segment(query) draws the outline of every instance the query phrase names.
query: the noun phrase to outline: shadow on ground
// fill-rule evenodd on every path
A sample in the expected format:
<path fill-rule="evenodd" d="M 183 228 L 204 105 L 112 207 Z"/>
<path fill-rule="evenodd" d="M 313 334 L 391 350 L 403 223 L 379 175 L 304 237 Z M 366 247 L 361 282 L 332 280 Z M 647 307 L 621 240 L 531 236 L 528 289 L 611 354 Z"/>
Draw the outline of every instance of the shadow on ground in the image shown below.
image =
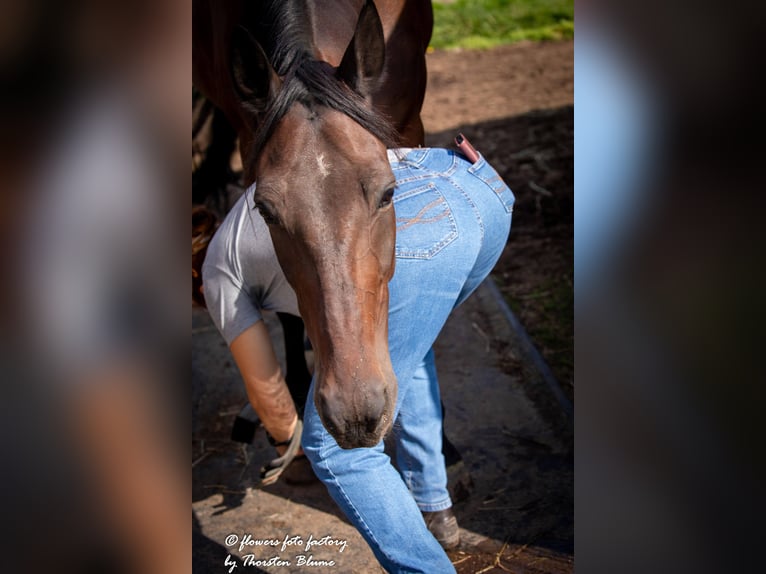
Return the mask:
<path fill-rule="evenodd" d="M 454 505 L 462 530 L 462 548 L 450 554 L 459 573 L 520 568 L 527 572 L 571 572 L 573 568 L 573 424 L 525 357 L 519 342 L 490 291 L 483 286 L 450 318 L 436 345 L 437 364 L 447 416 L 447 433 L 461 452 L 473 483 L 468 498 Z M 335 560 L 334 567 L 314 567 L 313 571 L 366 573 L 381 571 L 363 540 L 341 515 L 321 484 L 293 487 L 282 483 L 258 489 L 258 469 L 274 455 L 262 432 L 252 446 L 244 447 L 228 440 L 232 421 L 247 400 L 239 376 L 226 346 L 204 311 L 195 310 L 193 317 L 192 395 L 193 399 L 193 528 L 195 572 L 221 572 L 227 555 L 243 556 L 249 552 L 262 559 L 277 555 L 291 561 L 291 565 L 252 571 L 296 572 L 305 570 L 295 564 L 301 548 L 242 548 L 226 544 L 227 536 L 236 535 L 238 540 L 249 533 L 256 539 L 331 535 L 349 541 L 345 554 L 331 548 L 314 551 L 314 559 Z M 567 133 L 571 107 L 460 127 L 512 186 L 518 198 L 510 244 L 493 275 L 504 292 L 516 280 L 534 285 L 536 275 L 516 277 L 525 267 L 514 262 L 514 234 L 535 235 L 561 253 L 556 268 L 572 270 L 566 252 L 566 224 L 558 222 L 572 213 L 566 203 L 572 188 L 554 184 L 569 162 L 544 155 L 557 137 L 544 129 L 545 124 L 564 124 L 563 133 Z M 522 178 L 538 176 L 522 165 L 543 162 L 553 176 L 534 185 L 554 189 L 565 198 L 550 204 Z M 429 144 L 449 147 L 457 129 L 427 136 Z M 276 350 L 282 356 L 281 331 L 276 317 L 267 317 Z M 534 257 L 534 248 L 519 257 Z M 546 226 L 554 237 L 545 238 Z"/>

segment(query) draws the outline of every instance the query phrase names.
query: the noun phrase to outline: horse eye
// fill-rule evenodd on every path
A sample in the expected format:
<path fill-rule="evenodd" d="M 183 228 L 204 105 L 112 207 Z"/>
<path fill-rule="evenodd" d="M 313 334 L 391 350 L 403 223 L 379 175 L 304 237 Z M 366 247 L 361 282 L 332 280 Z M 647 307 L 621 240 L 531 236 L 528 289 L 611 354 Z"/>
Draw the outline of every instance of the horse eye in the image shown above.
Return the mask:
<path fill-rule="evenodd" d="M 265 222 L 269 225 L 279 225 L 280 223 L 278 218 L 273 211 L 270 205 L 256 200 L 255 204 L 255 208 L 259 211 Z"/>
<path fill-rule="evenodd" d="M 379 202 L 378 207 L 380 210 L 390 205 L 393 199 L 394 192 L 394 188 L 390 188 L 385 191 Z"/>

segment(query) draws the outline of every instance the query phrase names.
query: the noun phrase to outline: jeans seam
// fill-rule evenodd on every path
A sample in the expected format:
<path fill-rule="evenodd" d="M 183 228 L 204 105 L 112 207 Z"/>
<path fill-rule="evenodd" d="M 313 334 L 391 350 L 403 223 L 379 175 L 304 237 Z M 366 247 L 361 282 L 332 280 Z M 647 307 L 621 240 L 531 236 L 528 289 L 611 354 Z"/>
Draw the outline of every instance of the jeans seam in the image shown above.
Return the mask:
<path fill-rule="evenodd" d="M 485 236 L 485 232 L 484 223 L 481 217 L 481 213 L 478 207 L 470 196 L 465 190 L 459 183 L 459 182 L 453 179 L 449 179 L 449 181 L 463 196 L 470 205 L 471 207 L 477 222 L 479 225 L 481 233 L 481 239 L 482 249 L 484 242 Z"/>
<path fill-rule="evenodd" d="M 419 162 L 415 162 L 408 160 L 401 162 L 409 167 L 425 173 L 421 175 L 414 175 L 409 178 L 400 180 L 403 183 L 414 180 L 421 179 L 431 179 L 434 177 L 443 177 L 449 179 L 457 171 L 458 165 L 458 157 L 454 154 L 451 155 L 451 163 L 446 169 L 437 171 L 432 169 L 426 165 L 423 165 L 424 159 L 430 154 L 426 154 Z"/>
<path fill-rule="evenodd" d="M 413 483 L 412 479 L 413 473 L 412 466 L 412 458 L 406 449 L 404 452 L 404 461 L 407 467 L 403 470 L 402 474 L 405 484 L 410 492 L 411 494 L 413 491 Z M 401 435 L 397 439 L 397 444 L 401 444 Z"/>
<path fill-rule="evenodd" d="M 490 189 L 501 203 L 507 213 L 512 214 L 515 198 L 511 189 L 493 167 L 492 167 L 480 153 L 480 159 L 468 168 L 467 172 L 472 176 L 481 182 Z M 494 174 L 491 178 L 479 172 L 484 169 L 489 169 Z M 507 190 L 511 197 L 506 200 L 503 196 L 503 192 Z M 491 183 L 496 180 L 500 184 L 496 187 Z"/>
<path fill-rule="evenodd" d="M 425 180 L 432 179 L 434 173 L 432 173 L 421 166 L 410 165 L 409 167 L 414 167 L 421 171 L 427 171 L 427 173 L 416 175 L 412 175 L 408 177 L 404 178 L 397 178 L 397 185 L 405 184 L 421 180 Z"/>
<path fill-rule="evenodd" d="M 452 175 L 457 171 L 458 161 L 457 155 L 453 154 L 452 155 L 452 162 L 449 168 L 442 173 L 444 173 L 446 177 L 451 178 Z"/>
<path fill-rule="evenodd" d="M 453 506 L 451 498 L 447 497 L 447 498 L 439 502 L 433 503 L 421 503 L 416 500 L 416 503 L 421 512 L 435 512 L 449 508 Z"/>
<path fill-rule="evenodd" d="M 352 511 L 370 538 L 375 544 L 382 555 L 394 565 L 399 563 L 383 549 L 383 545 L 374 535 L 369 526 L 350 499 L 337 477 L 331 468 L 327 457 L 322 454 L 319 461 L 323 463 L 326 470 L 330 475 L 332 480 L 348 506 Z M 320 452 L 324 454 L 327 436 L 326 431 L 321 433 L 321 439 Z"/>
<path fill-rule="evenodd" d="M 458 170 L 458 157 L 455 153 L 450 154 L 451 163 L 447 168 L 437 171 L 430 169 L 427 165 L 423 165 L 434 150 L 430 147 L 419 159 L 415 160 L 410 159 L 409 156 L 405 159 L 397 163 L 396 167 L 392 166 L 392 170 L 402 169 L 405 167 L 416 170 L 423 173 L 404 178 L 397 178 L 397 184 L 403 184 L 422 179 L 430 179 L 435 176 L 444 177 L 448 179 Z"/>

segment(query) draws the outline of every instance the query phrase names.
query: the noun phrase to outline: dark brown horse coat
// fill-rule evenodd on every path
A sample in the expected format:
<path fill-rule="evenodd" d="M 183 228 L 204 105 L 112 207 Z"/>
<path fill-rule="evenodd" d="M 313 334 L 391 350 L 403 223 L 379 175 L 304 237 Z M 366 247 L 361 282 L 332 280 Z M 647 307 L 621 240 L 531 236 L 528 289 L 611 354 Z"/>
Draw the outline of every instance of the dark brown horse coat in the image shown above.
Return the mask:
<path fill-rule="evenodd" d="M 372 92 L 371 98 L 373 106 L 389 119 L 400 136 L 401 145 L 414 147 L 423 144 L 424 134 L 420 114 L 426 87 L 425 51 L 430 41 L 433 22 L 431 3 L 427 0 L 376 0 L 375 5 L 379 14 L 386 44 L 386 54 L 384 68 L 379 84 Z M 251 139 L 254 127 L 241 109 L 231 77 L 233 31 L 238 25 L 250 29 L 257 28 L 254 21 L 264 16 L 266 2 L 193 0 L 193 80 L 195 85 L 225 113 L 243 141 Z M 316 58 L 338 66 L 353 35 L 364 0 L 348 0 L 291 2 L 286 2 L 304 6 L 313 38 Z"/>
<path fill-rule="evenodd" d="M 269 0 L 258 2 L 194 1 L 194 82 L 225 113 L 241 137 L 243 162 L 248 183 L 257 181 L 254 202 L 266 221 L 281 265 L 297 296 L 300 310 L 315 351 L 315 404 L 325 426 L 343 448 L 368 447 L 377 444 L 392 424 L 397 386 L 387 349 L 388 283 L 394 272 L 395 219 L 392 200 L 395 183 L 387 158 L 386 145 L 416 146 L 423 143 L 423 127 L 419 116 L 426 84 L 425 54 L 432 28 L 431 3 L 421 0 Z"/>

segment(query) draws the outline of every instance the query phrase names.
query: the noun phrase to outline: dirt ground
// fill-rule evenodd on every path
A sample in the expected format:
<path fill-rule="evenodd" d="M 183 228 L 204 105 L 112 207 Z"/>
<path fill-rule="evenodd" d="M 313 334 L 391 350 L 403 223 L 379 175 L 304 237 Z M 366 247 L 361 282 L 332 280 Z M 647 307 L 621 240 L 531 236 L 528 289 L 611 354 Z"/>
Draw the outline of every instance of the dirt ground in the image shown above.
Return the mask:
<path fill-rule="evenodd" d="M 428 55 L 429 80 L 423 113 L 428 145 L 449 147 L 456 132 L 462 131 L 498 171 L 516 195 L 513 226 L 507 247 L 492 275 L 513 310 L 527 330 L 569 398 L 573 400 L 573 111 L 574 53 L 572 41 L 542 43 L 522 43 L 486 51 L 435 52 Z"/>
<path fill-rule="evenodd" d="M 449 554 L 459 574 L 514 572 L 556 574 L 573 572 L 573 426 L 534 369 L 506 370 L 503 365 L 509 356 L 523 361 L 517 338 L 485 283 L 452 314 L 435 345 L 436 361 L 446 413 L 446 432 L 464 458 L 460 496 L 451 481 L 455 514 L 461 528 L 461 545 Z M 233 418 L 245 402 L 244 390 L 225 344 L 205 312 L 197 309 L 193 316 L 192 402 L 193 406 L 193 572 L 207 574 L 226 571 L 225 562 L 237 562 L 242 568 L 236 571 L 299 574 L 306 569 L 298 563 L 299 549 L 254 549 L 258 559 L 277 557 L 287 563 L 257 569 L 246 562 L 253 549 L 228 542 L 232 536 L 242 541 L 249 533 L 254 539 L 319 538 L 328 535 L 348 543 L 348 550 L 340 554 L 333 549 L 314 551 L 315 560 L 334 560 L 334 566 L 310 568 L 321 573 L 376 574 L 382 571 L 363 539 L 340 513 L 321 483 L 293 487 L 283 481 L 267 487 L 259 486 L 257 469 L 274 455 L 261 431 L 253 445 L 244 446 L 228 439 Z M 280 326 L 275 316 L 265 316 L 278 356 L 282 356 Z"/>
<path fill-rule="evenodd" d="M 573 260 L 574 227 L 573 223 L 574 135 L 573 114 L 574 92 L 574 47 L 572 41 L 542 43 L 522 43 L 486 51 L 438 51 L 428 55 L 428 87 L 422 115 L 427 134 L 426 145 L 449 147 L 457 132 L 462 132 L 499 172 L 516 196 L 513 226 L 508 243 L 492 275 L 509 305 L 526 329 L 571 402 L 574 398 Z M 481 553 L 477 548 L 451 556 L 459 574 L 483 572 L 569 572 L 572 564 L 558 555 L 518 545 Z M 510 356 L 504 363 L 505 372 L 518 374 L 522 367 Z"/>

